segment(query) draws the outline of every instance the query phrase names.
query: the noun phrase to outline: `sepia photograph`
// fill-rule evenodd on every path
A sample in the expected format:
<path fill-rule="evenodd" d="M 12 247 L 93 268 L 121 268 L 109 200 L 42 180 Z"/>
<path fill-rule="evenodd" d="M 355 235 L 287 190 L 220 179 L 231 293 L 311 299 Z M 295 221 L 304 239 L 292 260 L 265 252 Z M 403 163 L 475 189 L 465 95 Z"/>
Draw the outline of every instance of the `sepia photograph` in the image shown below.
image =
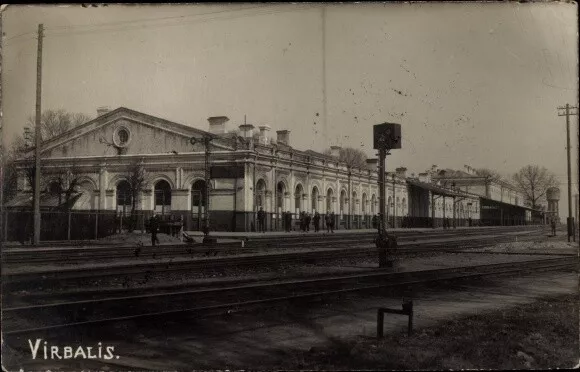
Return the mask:
<path fill-rule="evenodd" d="M 1 344 L 3 371 L 420 370 L 531 370 L 580 368 L 579 225 L 580 196 L 579 61 L 578 3 L 574 1 L 466 2 L 253 3 L 0 5 L 0 149 Z"/>

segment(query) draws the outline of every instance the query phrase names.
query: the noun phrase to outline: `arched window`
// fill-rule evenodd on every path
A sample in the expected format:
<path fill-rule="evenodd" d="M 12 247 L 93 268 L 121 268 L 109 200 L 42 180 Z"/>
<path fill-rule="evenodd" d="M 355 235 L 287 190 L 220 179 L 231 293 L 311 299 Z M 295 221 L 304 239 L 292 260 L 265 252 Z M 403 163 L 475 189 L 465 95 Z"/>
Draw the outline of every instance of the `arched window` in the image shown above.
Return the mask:
<path fill-rule="evenodd" d="M 285 186 L 283 182 L 278 182 L 277 186 L 276 201 L 276 209 L 279 213 L 284 212 L 284 195 L 286 191 Z"/>
<path fill-rule="evenodd" d="M 367 215 L 368 213 L 368 205 L 367 194 L 365 193 L 363 193 L 362 198 L 362 204 L 361 202 L 362 209 L 362 213 L 363 215 Z"/>
<path fill-rule="evenodd" d="M 155 197 L 155 212 L 160 213 L 162 216 L 171 211 L 171 188 L 168 182 L 164 180 L 159 180 L 155 185 L 154 191 Z"/>
<path fill-rule="evenodd" d="M 131 188 L 129 182 L 124 180 L 117 184 L 116 190 L 117 198 L 117 211 L 121 213 L 125 214 L 129 212 L 131 208 L 132 197 L 131 192 Z"/>
<path fill-rule="evenodd" d="M 376 210 L 376 196 L 373 194 L 371 198 L 371 214 L 374 215 L 377 213 Z"/>
<path fill-rule="evenodd" d="M 340 196 L 340 213 L 341 215 L 344 214 L 345 210 L 346 196 L 346 192 L 343 190 L 342 189 Z"/>
<path fill-rule="evenodd" d="M 302 209 L 302 196 L 304 193 L 303 188 L 301 184 L 299 184 L 296 186 L 295 193 L 295 205 L 296 213 L 299 213 Z"/>
<path fill-rule="evenodd" d="M 313 187 L 311 195 L 311 209 L 314 214 L 317 211 L 318 207 L 318 200 L 319 194 L 318 189 L 317 187 Z"/>
<path fill-rule="evenodd" d="M 205 181 L 201 180 L 198 180 L 193 183 L 191 193 L 192 191 L 192 199 L 191 197 L 192 205 L 192 212 L 195 216 L 195 214 L 204 213 L 205 205 L 206 205 L 205 200 Z"/>
<path fill-rule="evenodd" d="M 257 183 L 256 188 L 256 206 L 259 211 L 260 206 L 261 207 L 265 208 L 265 197 L 266 185 L 264 180 L 260 179 Z"/>
<path fill-rule="evenodd" d="M 359 206 L 356 201 L 357 201 L 357 194 L 354 190 L 352 193 L 351 205 L 352 205 L 351 211 L 352 211 L 351 213 L 356 215 L 357 213 L 358 215 L 358 208 Z"/>
<path fill-rule="evenodd" d="M 327 191 L 326 202 L 326 212 L 330 213 L 330 212 L 334 211 L 334 208 L 332 206 L 333 190 L 329 188 Z"/>
<path fill-rule="evenodd" d="M 388 198 L 387 207 L 390 214 L 393 214 L 393 201 L 392 196 L 389 196 Z"/>

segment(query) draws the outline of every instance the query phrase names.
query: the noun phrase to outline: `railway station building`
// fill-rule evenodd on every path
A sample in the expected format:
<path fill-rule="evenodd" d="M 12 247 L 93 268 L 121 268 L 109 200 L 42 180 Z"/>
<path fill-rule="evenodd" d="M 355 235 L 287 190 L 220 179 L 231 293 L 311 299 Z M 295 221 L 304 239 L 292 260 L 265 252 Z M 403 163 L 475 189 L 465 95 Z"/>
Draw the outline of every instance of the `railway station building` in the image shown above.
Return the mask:
<path fill-rule="evenodd" d="M 182 220 L 185 230 L 201 230 L 207 211 L 205 196 L 206 169 L 209 169 L 210 196 L 209 211 L 210 229 L 214 231 L 251 231 L 255 229 L 257 212 L 261 207 L 266 213 L 266 230 L 283 230 L 281 214 L 290 211 L 296 221 L 300 212 L 319 213 L 334 212 L 336 229 L 372 228 L 372 218 L 379 212 L 377 160 L 369 159 L 365 168 L 353 168 L 338 160 L 339 147 L 332 147 L 330 156 L 311 150 L 302 151 L 291 146 L 291 131 L 282 128 L 274 133 L 268 125 L 256 127 L 250 124 L 231 126 L 226 116 L 210 117 L 204 130 L 170 121 L 121 107 L 114 110 L 99 108 L 97 118 L 42 143 L 42 188 L 47 191 L 41 200 L 41 209 L 56 210 L 62 203 L 48 196 L 58 178 L 75 179 L 79 192 L 66 201 L 74 213 L 90 215 L 128 216 L 135 205 L 135 212 L 142 223 L 154 212 L 164 219 Z M 517 208 L 523 199 L 511 190 L 498 192 L 493 184 L 483 193 L 481 186 L 458 176 L 453 178 L 432 171 L 409 177 L 403 167 L 387 174 L 386 208 L 389 225 L 399 227 L 417 227 L 440 226 L 454 215 L 458 225 L 476 224 L 483 214 L 482 198 L 490 198 Z M 31 187 L 25 174 L 34 153 L 32 148 L 17 164 L 19 171 L 17 198 L 5 204 L 9 212 L 30 208 Z M 144 180 L 134 201 L 131 192 L 132 174 L 144 174 Z M 208 158 L 203 138 L 210 138 Z M 524 224 L 528 219 L 514 219 L 511 211 L 508 218 Z M 449 181 L 455 182 L 455 187 L 449 187 Z"/>

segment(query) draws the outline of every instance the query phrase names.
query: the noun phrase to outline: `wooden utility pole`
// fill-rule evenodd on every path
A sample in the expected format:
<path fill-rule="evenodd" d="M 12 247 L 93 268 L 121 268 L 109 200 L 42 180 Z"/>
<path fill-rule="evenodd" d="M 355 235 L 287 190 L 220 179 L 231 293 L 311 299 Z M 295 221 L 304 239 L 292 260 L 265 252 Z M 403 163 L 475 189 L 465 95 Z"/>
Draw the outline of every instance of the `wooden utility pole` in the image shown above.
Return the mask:
<path fill-rule="evenodd" d="M 568 193 L 568 217 L 567 222 L 568 238 L 568 242 L 570 242 L 570 237 L 572 236 L 575 242 L 575 235 L 574 231 L 575 225 L 573 220 L 574 220 L 572 213 L 572 202 L 571 179 L 571 166 L 570 143 L 570 121 L 569 119 L 570 115 L 578 115 L 578 112 L 574 113 L 570 113 L 570 109 L 578 109 L 578 107 L 571 107 L 568 103 L 563 107 L 558 107 L 558 110 L 564 110 L 564 113 L 558 113 L 558 116 L 566 116 L 567 143 L 567 161 Z"/>
<path fill-rule="evenodd" d="M 322 86 L 323 114 L 323 132 L 328 138 L 327 117 L 327 109 L 326 86 L 326 4 L 322 4 L 321 22 L 322 26 Z"/>
<path fill-rule="evenodd" d="M 38 40 L 37 63 L 36 101 L 35 140 L 35 165 L 34 194 L 34 208 L 33 212 L 34 216 L 34 226 L 33 245 L 38 245 L 40 241 L 41 218 L 40 211 L 40 180 L 41 174 L 40 170 L 41 142 L 41 112 L 42 64 L 43 32 L 43 24 L 38 24 Z"/>

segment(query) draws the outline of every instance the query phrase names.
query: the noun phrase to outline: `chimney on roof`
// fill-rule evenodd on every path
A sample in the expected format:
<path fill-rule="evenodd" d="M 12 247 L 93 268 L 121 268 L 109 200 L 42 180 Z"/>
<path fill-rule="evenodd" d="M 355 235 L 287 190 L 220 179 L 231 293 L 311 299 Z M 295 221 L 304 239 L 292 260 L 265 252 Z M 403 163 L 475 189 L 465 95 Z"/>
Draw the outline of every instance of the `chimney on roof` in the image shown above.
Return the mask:
<path fill-rule="evenodd" d="M 341 146 L 331 146 L 330 148 L 331 152 L 331 156 L 338 158 L 340 157 L 340 154 Z"/>
<path fill-rule="evenodd" d="M 229 118 L 225 116 L 215 116 L 217 117 L 212 117 L 208 118 L 209 126 L 209 132 L 212 134 L 222 134 L 226 133 L 225 127 L 225 123 L 230 120 L 229 119 Z"/>
<path fill-rule="evenodd" d="M 253 138 L 253 132 L 254 126 L 251 124 L 243 124 L 239 126 L 241 136 L 247 139 L 249 139 Z"/>
<path fill-rule="evenodd" d="M 109 107 L 107 106 L 101 106 L 97 108 L 97 116 L 99 117 L 104 115 L 110 112 L 111 111 Z"/>
<path fill-rule="evenodd" d="M 278 143 L 282 143 L 288 146 L 290 146 L 289 139 L 289 135 L 290 131 L 288 130 L 280 130 L 276 132 L 277 134 L 277 141 Z"/>
<path fill-rule="evenodd" d="M 270 137 L 269 139 L 270 134 L 269 133 L 271 129 L 271 127 L 267 125 L 262 125 L 264 126 L 259 126 L 260 133 L 259 134 L 259 143 L 262 144 L 266 145 L 270 143 Z"/>
<path fill-rule="evenodd" d="M 396 175 L 401 178 L 405 179 L 406 178 L 406 174 L 407 168 L 403 167 L 398 167 L 400 168 L 396 168 Z"/>
<path fill-rule="evenodd" d="M 436 174 L 438 171 L 438 166 L 436 165 L 432 165 L 431 169 L 431 173 Z"/>

